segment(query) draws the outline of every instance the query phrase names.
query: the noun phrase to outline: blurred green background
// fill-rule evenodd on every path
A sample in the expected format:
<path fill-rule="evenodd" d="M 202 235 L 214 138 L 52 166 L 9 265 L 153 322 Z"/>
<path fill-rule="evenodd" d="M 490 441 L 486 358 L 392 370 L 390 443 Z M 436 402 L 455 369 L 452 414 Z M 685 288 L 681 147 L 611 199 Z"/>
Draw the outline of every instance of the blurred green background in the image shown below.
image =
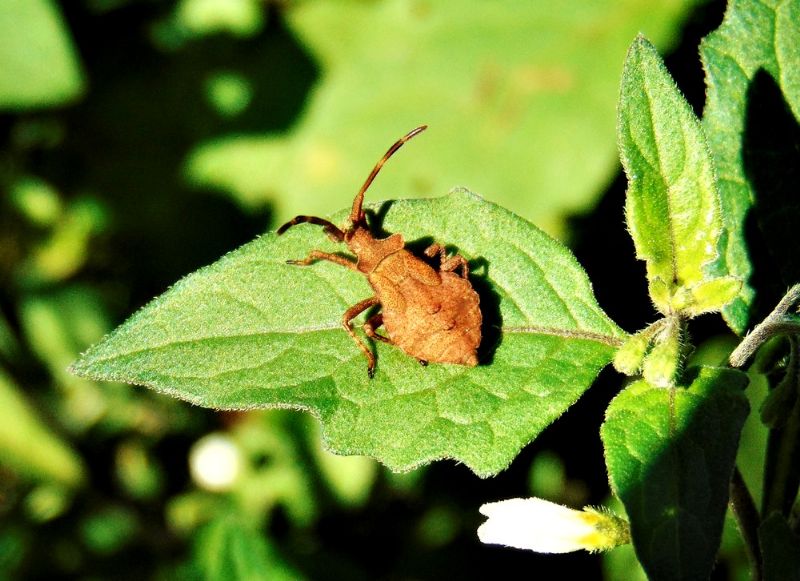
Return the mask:
<path fill-rule="evenodd" d="M 87 382 L 65 371 L 76 355 L 177 280 L 297 213 L 327 215 L 347 206 L 373 164 L 393 141 L 422 122 L 431 126 L 389 163 L 367 196 L 369 200 L 440 195 L 462 185 L 515 211 L 570 244 L 592 278 L 601 305 L 629 332 L 653 320 L 642 272 L 623 227 L 623 184 L 616 156 L 615 129 L 619 77 L 627 47 L 640 30 L 659 46 L 681 87 L 698 110 L 703 106 L 703 76 L 696 50 L 700 38 L 720 24 L 724 2 L 625 0 L 467 2 L 463 0 L 304 1 L 226 0 L 5 0 L 0 5 L 0 578 L 423 579 L 571 575 L 581 578 L 632 578 L 635 565 L 631 549 L 600 555 L 545 556 L 479 545 L 475 531 L 482 502 L 533 494 L 576 506 L 605 503 L 608 491 L 598 431 L 606 404 L 619 388 L 619 378 L 607 370 L 588 394 L 500 475 L 484 482 L 461 466 L 446 462 L 397 476 L 367 458 L 338 458 L 322 451 L 316 421 L 295 411 L 224 413 L 197 408 L 138 387 Z M 744 578 L 743 555 L 734 532 L 728 531 L 716 578 Z M 725 333 L 722 325 L 711 319 L 695 331 L 696 342 Z M 726 348 L 722 338 L 699 352 L 711 362 Z M 744 440 L 757 455 L 760 433 Z"/>

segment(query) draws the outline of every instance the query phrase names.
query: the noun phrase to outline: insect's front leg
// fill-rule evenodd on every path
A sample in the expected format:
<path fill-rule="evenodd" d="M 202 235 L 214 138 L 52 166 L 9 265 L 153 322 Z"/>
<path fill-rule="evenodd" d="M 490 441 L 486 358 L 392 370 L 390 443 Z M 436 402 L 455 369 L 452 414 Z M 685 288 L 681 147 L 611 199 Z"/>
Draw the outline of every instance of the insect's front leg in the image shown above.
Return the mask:
<path fill-rule="evenodd" d="M 351 326 L 351 321 L 361 313 L 373 306 L 379 304 L 377 297 L 372 297 L 361 301 L 351 307 L 343 314 L 342 321 L 342 325 L 367 358 L 368 362 L 368 375 L 371 379 L 374 375 L 375 363 L 376 363 L 375 356 L 372 352 L 355 333 Z"/>
<path fill-rule="evenodd" d="M 326 260 L 347 268 L 353 270 L 357 270 L 356 263 L 349 259 L 340 255 L 314 250 L 313 249 L 305 259 L 287 260 L 287 264 L 307 266 L 318 260 Z"/>
<path fill-rule="evenodd" d="M 440 271 L 448 272 L 452 272 L 461 267 L 462 271 L 462 278 L 467 279 L 469 274 L 469 269 L 468 264 L 465 258 L 457 254 L 451 257 L 447 257 L 445 248 L 441 245 L 437 243 L 432 243 L 424 252 L 425 255 L 432 258 L 438 254 L 440 262 Z"/>

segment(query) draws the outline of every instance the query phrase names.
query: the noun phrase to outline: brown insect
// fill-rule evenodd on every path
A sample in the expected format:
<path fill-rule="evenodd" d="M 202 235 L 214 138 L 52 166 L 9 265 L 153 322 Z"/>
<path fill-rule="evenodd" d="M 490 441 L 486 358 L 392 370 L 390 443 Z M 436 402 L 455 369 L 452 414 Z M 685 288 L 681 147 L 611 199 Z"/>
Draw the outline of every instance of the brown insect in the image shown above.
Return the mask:
<path fill-rule="evenodd" d="M 294 225 L 305 223 L 320 225 L 332 240 L 345 243 L 356 259 L 313 249 L 305 259 L 286 261 L 296 265 L 309 265 L 318 260 L 327 260 L 365 275 L 376 294 L 352 306 L 343 314 L 342 325 L 368 359 L 368 376 L 373 377 L 376 362 L 375 355 L 356 334 L 351 325 L 352 320 L 365 310 L 380 304 L 381 310 L 369 318 L 362 327 L 368 337 L 395 345 L 424 365 L 430 362 L 476 366 L 478 361 L 476 352 L 481 340 L 482 315 L 479 306 L 479 297 L 469 282 L 467 261 L 460 255 L 447 256 L 444 247 L 434 243 L 423 252 L 430 259 L 438 255 L 440 264 L 438 271 L 405 248 L 403 235 L 396 233 L 382 239 L 375 238 L 368 225 L 362 207 L 364 195 L 386 161 L 407 141 L 427 128 L 423 125 L 413 130 L 393 144 L 372 170 L 354 200 L 348 226 L 342 230 L 328 220 L 312 216 L 298 216 L 279 228 L 277 234 L 281 234 Z M 384 326 L 388 336 L 378 334 L 375 329 Z"/>

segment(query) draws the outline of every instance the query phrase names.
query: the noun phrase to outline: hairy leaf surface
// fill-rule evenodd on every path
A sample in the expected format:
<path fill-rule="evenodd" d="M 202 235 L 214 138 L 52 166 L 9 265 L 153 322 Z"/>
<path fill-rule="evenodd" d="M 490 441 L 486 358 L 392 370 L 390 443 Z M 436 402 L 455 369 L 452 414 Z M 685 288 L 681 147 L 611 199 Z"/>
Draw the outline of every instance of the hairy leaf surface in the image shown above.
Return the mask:
<path fill-rule="evenodd" d="M 732 277 L 709 275 L 706 268 L 718 257 L 717 245 L 722 228 L 719 200 L 711 157 L 699 122 L 671 78 L 655 48 L 642 36 L 632 44 L 624 69 L 620 99 L 618 136 L 621 158 L 629 183 L 626 199 L 626 217 L 638 257 L 646 261 L 651 299 L 662 313 L 681 312 L 690 316 L 720 309 L 733 298 L 741 285 Z"/>
<path fill-rule="evenodd" d="M 312 248 L 342 252 L 315 225 L 297 226 L 281 237 L 269 233 L 176 284 L 82 357 L 73 367 L 80 375 L 142 384 L 204 406 L 231 409 L 277 406 L 309 410 L 323 421 L 323 437 L 333 452 L 373 456 L 394 469 L 405 469 L 444 457 L 460 460 L 482 476 L 504 469 L 521 448 L 579 398 L 611 356 L 623 333 L 598 307 L 585 273 L 567 249 L 524 220 L 468 192 L 458 190 L 440 199 L 387 202 L 376 210 L 385 232 L 402 232 L 413 248 L 422 248 L 433 239 L 452 246 L 472 261 L 472 281 L 480 296 L 485 328 L 478 367 L 432 364 L 425 368 L 395 347 L 377 344 L 377 376 L 368 380 L 365 358 L 341 327 L 341 316 L 349 306 L 373 294 L 364 277 L 337 265 L 322 262 L 305 268 L 286 264 L 286 260 L 305 257 Z"/>

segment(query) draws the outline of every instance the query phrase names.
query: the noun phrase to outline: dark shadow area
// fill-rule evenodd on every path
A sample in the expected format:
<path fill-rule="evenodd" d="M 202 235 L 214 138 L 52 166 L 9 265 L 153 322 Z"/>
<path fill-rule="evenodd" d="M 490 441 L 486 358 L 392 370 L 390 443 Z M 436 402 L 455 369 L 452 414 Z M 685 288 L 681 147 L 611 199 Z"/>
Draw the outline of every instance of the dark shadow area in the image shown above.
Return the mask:
<path fill-rule="evenodd" d="M 258 134 L 286 129 L 299 113 L 317 73 L 313 63 L 285 28 L 279 12 L 271 10 L 264 30 L 254 38 L 243 39 L 221 34 L 193 39 L 172 50 L 155 48 L 150 36 L 151 24 L 171 7 L 149 3 L 133 3 L 102 13 L 90 13 L 75 2 L 63 6 L 90 80 L 90 89 L 83 101 L 63 114 L 65 141 L 52 156 L 44 152 L 34 171 L 55 183 L 67 194 L 86 193 L 97 196 L 109 210 L 109 234 L 94 241 L 87 276 L 114 280 L 130 292 L 125 312 L 144 304 L 180 278 L 256 237 L 271 225 L 272 213 L 268 205 L 247 214 L 226 194 L 191 189 L 182 172 L 183 163 L 194 148 L 213 138 L 241 133 Z M 250 105 L 236 116 L 221 115 L 208 99 L 208 82 L 218 73 L 232 73 L 248 81 L 252 94 Z"/>
<path fill-rule="evenodd" d="M 385 238 L 394 233 L 386 231 L 382 226 L 386 216 L 394 204 L 396 200 L 388 200 L 380 203 L 380 206 L 376 209 L 373 207 L 365 207 L 364 210 L 370 230 L 376 238 Z"/>
<path fill-rule="evenodd" d="M 760 69 L 755 75 L 748 89 L 746 118 L 743 140 L 743 161 L 745 173 L 754 193 L 754 203 L 745 220 L 745 236 L 753 269 L 751 283 L 756 290 L 756 299 L 750 324 L 758 323 L 779 301 L 789 286 L 800 281 L 800 256 L 797 239 L 800 228 L 800 127 L 778 85 L 769 73 Z"/>
<path fill-rule="evenodd" d="M 594 293 L 601 307 L 611 319 L 628 332 L 635 332 L 657 319 L 658 315 L 649 298 L 647 285 L 645 263 L 636 258 L 633 242 L 627 230 L 624 215 L 625 193 L 627 185 L 625 176 L 620 171 L 591 213 L 570 219 L 570 230 L 573 234 L 569 244 L 581 265 L 586 271 L 592 283 Z"/>
<path fill-rule="evenodd" d="M 483 318 L 481 331 L 482 339 L 478 351 L 479 365 L 488 365 L 492 363 L 494 355 L 503 338 L 502 332 L 503 322 L 500 306 L 501 297 L 495 290 L 490 278 L 489 262 L 484 257 L 478 257 L 469 262 L 471 283 L 480 299 L 480 305 Z"/>
<path fill-rule="evenodd" d="M 699 46 L 703 38 L 719 27 L 722 23 L 727 4 L 726 0 L 713 0 L 698 4 L 688 16 L 682 27 L 680 44 L 670 48 L 668 54 L 663 55 L 666 67 L 698 117 L 702 116 L 706 98 L 705 72 L 702 66 L 699 56 Z"/>

